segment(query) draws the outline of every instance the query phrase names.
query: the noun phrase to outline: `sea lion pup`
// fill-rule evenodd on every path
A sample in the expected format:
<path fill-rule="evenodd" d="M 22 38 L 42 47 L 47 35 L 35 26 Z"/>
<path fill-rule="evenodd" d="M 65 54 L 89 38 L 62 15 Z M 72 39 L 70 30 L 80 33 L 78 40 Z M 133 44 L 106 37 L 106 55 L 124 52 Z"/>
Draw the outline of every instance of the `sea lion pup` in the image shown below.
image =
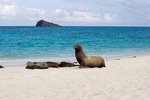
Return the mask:
<path fill-rule="evenodd" d="M 68 62 L 64 62 L 64 61 L 60 63 L 59 66 L 60 67 L 72 67 L 79 66 L 79 65 L 72 63 Z"/>
<path fill-rule="evenodd" d="M 0 65 L 0 68 L 4 68 L 4 67 Z"/>
<path fill-rule="evenodd" d="M 83 51 L 82 47 L 79 45 L 77 44 L 72 47 L 75 49 L 75 55 L 77 60 L 80 65 L 80 69 L 82 67 L 86 67 L 90 68 L 99 67 L 97 68 L 105 67 L 105 63 L 103 58 L 99 56 L 86 56 L 84 52 Z"/>
<path fill-rule="evenodd" d="M 42 62 L 32 62 L 28 61 L 26 65 L 26 69 L 48 69 L 49 68 L 47 64 L 48 63 Z"/>
<path fill-rule="evenodd" d="M 53 62 L 47 61 L 49 62 L 44 62 L 47 63 L 48 67 L 53 68 L 58 68 L 59 64 L 60 63 L 54 62 Z"/>

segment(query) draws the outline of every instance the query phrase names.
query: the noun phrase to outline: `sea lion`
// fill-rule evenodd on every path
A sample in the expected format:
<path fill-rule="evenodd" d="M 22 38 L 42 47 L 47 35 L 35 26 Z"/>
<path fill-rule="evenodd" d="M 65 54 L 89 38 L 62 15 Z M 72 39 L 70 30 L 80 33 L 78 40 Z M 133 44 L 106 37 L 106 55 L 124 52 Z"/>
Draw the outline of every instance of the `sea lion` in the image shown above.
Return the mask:
<path fill-rule="evenodd" d="M 49 68 L 47 64 L 48 63 L 42 62 L 32 62 L 28 61 L 26 65 L 26 69 L 48 69 Z"/>
<path fill-rule="evenodd" d="M 59 66 L 60 67 L 72 67 L 79 66 L 73 63 L 67 62 L 65 62 L 64 61 L 60 63 Z"/>
<path fill-rule="evenodd" d="M 59 64 L 60 63 L 54 62 L 53 62 L 47 61 L 49 62 L 44 62 L 47 63 L 48 67 L 54 68 L 58 68 Z"/>
<path fill-rule="evenodd" d="M 99 56 L 86 56 L 82 48 L 79 44 L 74 45 L 73 47 L 75 50 L 75 56 L 77 60 L 80 65 L 80 67 L 87 67 L 91 68 L 98 67 L 98 68 L 105 67 L 105 62 L 103 58 Z"/>
<path fill-rule="evenodd" d="M 4 67 L 0 65 L 0 68 L 4 68 Z"/>

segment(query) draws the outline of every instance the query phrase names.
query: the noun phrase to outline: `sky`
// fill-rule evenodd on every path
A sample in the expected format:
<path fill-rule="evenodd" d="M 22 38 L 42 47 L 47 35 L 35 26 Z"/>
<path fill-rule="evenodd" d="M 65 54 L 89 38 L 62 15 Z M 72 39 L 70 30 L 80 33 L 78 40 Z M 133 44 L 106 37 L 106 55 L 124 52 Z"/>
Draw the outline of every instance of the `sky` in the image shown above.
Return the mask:
<path fill-rule="evenodd" d="M 43 19 L 47 21 L 56 23 L 61 25 L 68 26 L 150 26 L 150 0 L 0 0 L 0 26 L 35 26 L 35 25 L 37 21 Z"/>

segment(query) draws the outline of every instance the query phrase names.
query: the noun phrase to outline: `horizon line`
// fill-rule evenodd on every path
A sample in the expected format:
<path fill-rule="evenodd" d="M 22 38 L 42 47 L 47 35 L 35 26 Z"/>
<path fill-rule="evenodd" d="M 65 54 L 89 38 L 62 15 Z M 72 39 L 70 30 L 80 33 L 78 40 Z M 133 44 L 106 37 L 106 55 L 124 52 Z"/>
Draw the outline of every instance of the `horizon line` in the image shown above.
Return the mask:
<path fill-rule="evenodd" d="M 150 26 L 142 25 L 136 25 L 138 26 L 134 25 L 90 25 L 92 26 L 88 25 L 63 25 L 65 26 L 61 25 L 63 26 L 46 26 L 46 27 L 145 27 L 150 27 Z M 30 26 L 24 25 L 9 25 L 11 26 L 6 25 L 2 26 L 0 24 L 0 27 L 35 27 L 37 26 L 28 25 Z M 44 25 L 40 27 L 45 27 Z"/>

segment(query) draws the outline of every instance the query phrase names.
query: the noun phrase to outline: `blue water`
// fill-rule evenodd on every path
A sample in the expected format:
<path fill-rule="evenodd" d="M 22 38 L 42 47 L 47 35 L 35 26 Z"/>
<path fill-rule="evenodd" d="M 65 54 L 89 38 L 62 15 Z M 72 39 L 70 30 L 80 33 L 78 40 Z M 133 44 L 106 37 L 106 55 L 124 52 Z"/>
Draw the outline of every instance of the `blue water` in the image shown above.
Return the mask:
<path fill-rule="evenodd" d="M 75 27 L 71 26 L 73 27 L 0 27 L 0 59 L 4 59 L 25 58 L 31 58 L 62 57 L 69 57 L 74 55 L 73 43 L 74 44 L 81 44 L 84 49 L 85 52 L 90 55 L 101 55 L 105 56 L 120 55 L 120 54 L 125 55 L 129 53 L 146 53 L 144 52 L 150 53 L 150 27 Z"/>

